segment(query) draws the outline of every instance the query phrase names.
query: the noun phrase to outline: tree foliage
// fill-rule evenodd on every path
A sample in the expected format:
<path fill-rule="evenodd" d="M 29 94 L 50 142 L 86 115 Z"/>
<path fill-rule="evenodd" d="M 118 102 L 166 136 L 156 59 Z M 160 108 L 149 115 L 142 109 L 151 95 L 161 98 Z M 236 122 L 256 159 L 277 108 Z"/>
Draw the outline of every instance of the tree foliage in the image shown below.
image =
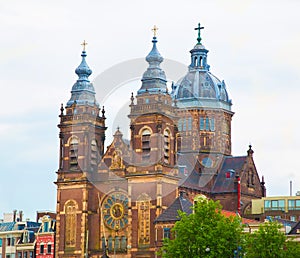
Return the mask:
<path fill-rule="evenodd" d="M 268 222 L 260 225 L 259 230 L 251 234 L 247 235 L 245 253 L 246 251 L 246 257 L 253 258 L 289 258 L 300 257 L 300 244 L 290 239 L 288 241 L 286 235 L 282 232 L 280 230 L 282 226 L 275 222 Z"/>
<path fill-rule="evenodd" d="M 194 212 L 188 216 L 184 213 L 179 213 L 181 220 L 177 222 L 172 230 L 173 235 L 177 237 L 171 240 L 167 239 L 164 241 L 164 245 L 161 251 L 161 255 L 165 258 L 184 257 L 191 257 L 195 258 L 200 257 L 233 257 L 234 252 L 241 242 L 242 230 L 240 219 L 237 217 L 225 217 L 221 212 L 221 205 L 217 202 L 210 200 L 202 199 L 197 202 L 194 207 Z"/>
<path fill-rule="evenodd" d="M 240 218 L 237 216 L 226 218 L 221 212 L 221 205 L 217 202 L 205 199 L 201 199 L 193 206 L 194 212 L 189 215 L 179 211 L 180 221 L 176 222 L 172 231 L 173 237 L 170 239 L 165 239 L 164 244 L 159 253 L 163 258 L 177 258 L 220 257 L 224 258 L 231 257 L 262 258 L 291 258 L 300 257 L 300 243 L 294 241 L 294 239 L 287 239 L 286 235 L 280 231 L 281 225 L 273 222 L 262 223 L 257 231 L 250 234 L 244 233 Z"/>

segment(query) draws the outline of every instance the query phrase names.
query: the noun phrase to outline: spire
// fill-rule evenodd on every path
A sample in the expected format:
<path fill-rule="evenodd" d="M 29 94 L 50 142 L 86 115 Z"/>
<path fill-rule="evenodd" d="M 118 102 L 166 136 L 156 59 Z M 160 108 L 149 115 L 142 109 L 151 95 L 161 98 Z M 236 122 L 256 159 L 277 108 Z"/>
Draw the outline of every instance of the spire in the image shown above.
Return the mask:
<path fill-rule="evenodd" d="M 197 69 L 195 70 L 200 70 L 209 71 L 209 66 L 207 63 L 207 56 L 208 50 L 202 45 L 201 40 L 202 40 L 201 35 L 201 29 L 204 29 L 204 27 L 201 27 L 200 23 L 198 23 L 198 27 L 194 29 L 199 31 L 198 32 L 197 43 L 194 47 L 190 52 L 191 54 L 191 63 L 189 67 L 190 70 Z"/>
<path fill-rule="evenodd" d="M 76 82 L 73 86 L 71 92 L 71 97 L 69 101 L 67 103 L 66 107 L 69 107 L 75 103 L 78 105 L 89 105 L 94 106 L 95 104 L 99 106 L 95 98 L 95 90 L 91 82 L 90 82 L 88 77 L 92 74 L 92 70 L 91 70 L 86 62 L 86 57 L 87 55 L 85 50 L 87 43 L 84 41 L 81 45 L 83 46 L 83 50 L 81 55 L 82 59 L 80 65 L 76 68 L 75 72 L 78 76 L 78 78 Z"/>
<path fill-rule="evenodd" d="M 159 52 L 156 45 L 157 43 L 157 38 L 156 36 L 158 28 L 155 25 L 152 30 L 154 34 L 152 42 L 153 44 L 152 50 L 150 52 L 146 57 L 146 60 L 149 64 L 149 66 L 143 75 L 142 80 L 142 86 L 138 92 L 138 96 L 139 95 L 146 92 L 150 93 L 157 93 L 160 91 L 159 90 L 164 93 L 166 93 L 167 86 L 166 85 L 167 79 L 166 81 L 166 76 L 163 70 L 161 68 L 159 64 L 163 62 L 163 58 Z"/>

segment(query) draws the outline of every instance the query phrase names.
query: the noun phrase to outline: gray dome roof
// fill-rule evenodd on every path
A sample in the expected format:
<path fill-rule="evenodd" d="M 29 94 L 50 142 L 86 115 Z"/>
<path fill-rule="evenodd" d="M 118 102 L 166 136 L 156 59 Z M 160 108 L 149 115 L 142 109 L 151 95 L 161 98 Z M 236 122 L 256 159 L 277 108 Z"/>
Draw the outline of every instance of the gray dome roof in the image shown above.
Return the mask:
<path fill-rule="evenodd" d="M 173 95 L 177 100 L 181 99 L 200 98 L 215 99 L 228 102 L 229 100 L 228 95 L 224 81 L 221 82 L 219 79 L 208 71 L 202 71 L 195 69 L 191 70 L 182 78 L 176 83 Z"/>
<path fill-rule="evenodd" d="M 210 67 L 207 63 L 207 55 L 208 51 L 200 42 L 190 51 L 191 55 L 191 63 L 189 66 L 189 70 L 187 74 L 179 80 L 176 84 L 172 86 L 172 94 L 173 98 L 177 101 L 179 109 L 180 107 L 187 108 L 185 107 L 206 108 L 220 108 L 225 109 L 230 111 L 232 105 L 227 92 L 225 82 L 220 80 L 209 71 Z"/>

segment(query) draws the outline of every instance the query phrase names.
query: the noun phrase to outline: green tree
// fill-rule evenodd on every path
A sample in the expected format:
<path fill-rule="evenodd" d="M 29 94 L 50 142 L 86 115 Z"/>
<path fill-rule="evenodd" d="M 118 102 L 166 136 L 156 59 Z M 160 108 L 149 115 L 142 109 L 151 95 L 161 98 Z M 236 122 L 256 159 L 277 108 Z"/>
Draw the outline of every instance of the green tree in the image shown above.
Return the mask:
<path fill-rule="evenodd" d="M 247 258 L 289 258 L 300 257 L 300 244 L 290 239 L 288 241 L 286 235 L 282 232 L 280 230 L 282 226 L 276 222 L 268 222 L 260 225 L 259 229 L 253 233 L 248 235 L 247 234 L 247 238 L 245 250 Z"/>
<path fill-rule="evenodd" d="M 179 258 L 216 257 L 220 257 L 224 258 L 229 257 L 233 257 L 235 251 L 241 243 L 242 231 L 241 221 L 237 216 L 225 217 L 221 212 L 221 205 L 217 202 L 205 199 L 199 199 L 194 207 L 194 213 L 187 215 L 181 211 L 180 215 L 180 221 L 176 222 L 172 232 L 175 237 L 172 240 L 166 239 L 160 253 L 164 258 Z"/>

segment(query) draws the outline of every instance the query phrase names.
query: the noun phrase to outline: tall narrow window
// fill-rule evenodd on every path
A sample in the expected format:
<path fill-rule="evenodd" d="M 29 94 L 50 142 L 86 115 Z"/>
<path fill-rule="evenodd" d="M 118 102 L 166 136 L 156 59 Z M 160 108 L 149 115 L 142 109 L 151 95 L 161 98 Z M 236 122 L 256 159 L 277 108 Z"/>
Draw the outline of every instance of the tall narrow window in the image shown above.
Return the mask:
<path fill-rule="evenodd" d="M 179 119 L 178 122 L 178 130 L 181 131 L 183 130 L 183 119 Z"/>
<path fill-rule="evenodd" d="M 165 130 L 164 133 L 164 163 L 169 164 L 170 162 L 170 132 L 167 130 Z"/>
<path fill-rule="evenodd" d="M 113 240 L 112 236 L 109 236 L 108 241 L 108 247 L 107 247 L 109 252 L 111 252 L 113 249 Z"/>
<path fill-rule="evenodd" d="M 171 231 L 170 233 L 170 228 L 164 228 L 163 231 L 163 236 L 164 234 L 163 238 L 166 239 L 164 238 L 169 238 L 170 240 Z"/>
<path fill-rule="evenodd" d="M 144 129 L 142 132 L 142 161 L 145 162 L 149 161 L 150 157 L 150 149 L 151 151 L 150 144 L 150 137 L 151 133 L 149 129 Z"/>
<path fill-rule="evenodd" d="M 73 137 L 70 142 L 69 151 L 70 167 L 71 170 L 75 170 L 78 169 L 78 146 L 79 142 L 77 138 Z"/>
<path fill-rule="evenodd" d="M 187 121 L 188 125 L 188 130 L 191 131 L 192 129 L 192 117 L 188 117 Z"/>
<path fill-rule="evenodd" d="M 47 254 L 51 254 L 51 244 L 48 244 L 47 247 Z"/>
<path fill-rule="evenodd" d="M 206 117 L 205 122 L 205 130 L 209 131 L 210 130 L 209 125 L 209 119 L 210 118 Z"/>
<path fill-rule="evenodd" d="M 92 140 L 91 143 L 91 164 L 92 168 L 95 168 L 96 167 L 98 162 L 97 161 L 97 144 L 96 140 Z"/>
<path fill-rule="evenodd" d="M 147 194 L 143 193 L 143 194 L 139 196 L 137 200 L 138 216 L 138 241 L 139 245 L 146 245 L 150 244 L 150 198 Z"/>
<path fill-rule="evenodd" d="M 115 246 L 114 247 L 116 251 L 119 251 L 120 249 L 120 237 L 116 236 L 115 239 Z"/>
<path fill-rule="evenodd" d="M 69 200 L 65 205 L 66 227 L 65 225 L 65 241 L 66 247 L 75 247 L 76 241 L 76 229 L 77 225 L 76 224 L 77 218 L 76 213 L 77 209 L 77 205 L 74 200 Z"/>
<path fill-rule="evenodd" d="M 200 117 L 200 130 L 204 130 L 204 118 L 202 117 Z"/>
<path fill-rule="evenodd" d="M 127 240 L 125 236 L 122 236 L 121 239 L 121 250 L 124 251 L 127 249 Z"/>
<path fill-rule="evenodd" d="M 44 244 L 41 244 L 40 247 L 40 254 L 44 254 Z"/>

